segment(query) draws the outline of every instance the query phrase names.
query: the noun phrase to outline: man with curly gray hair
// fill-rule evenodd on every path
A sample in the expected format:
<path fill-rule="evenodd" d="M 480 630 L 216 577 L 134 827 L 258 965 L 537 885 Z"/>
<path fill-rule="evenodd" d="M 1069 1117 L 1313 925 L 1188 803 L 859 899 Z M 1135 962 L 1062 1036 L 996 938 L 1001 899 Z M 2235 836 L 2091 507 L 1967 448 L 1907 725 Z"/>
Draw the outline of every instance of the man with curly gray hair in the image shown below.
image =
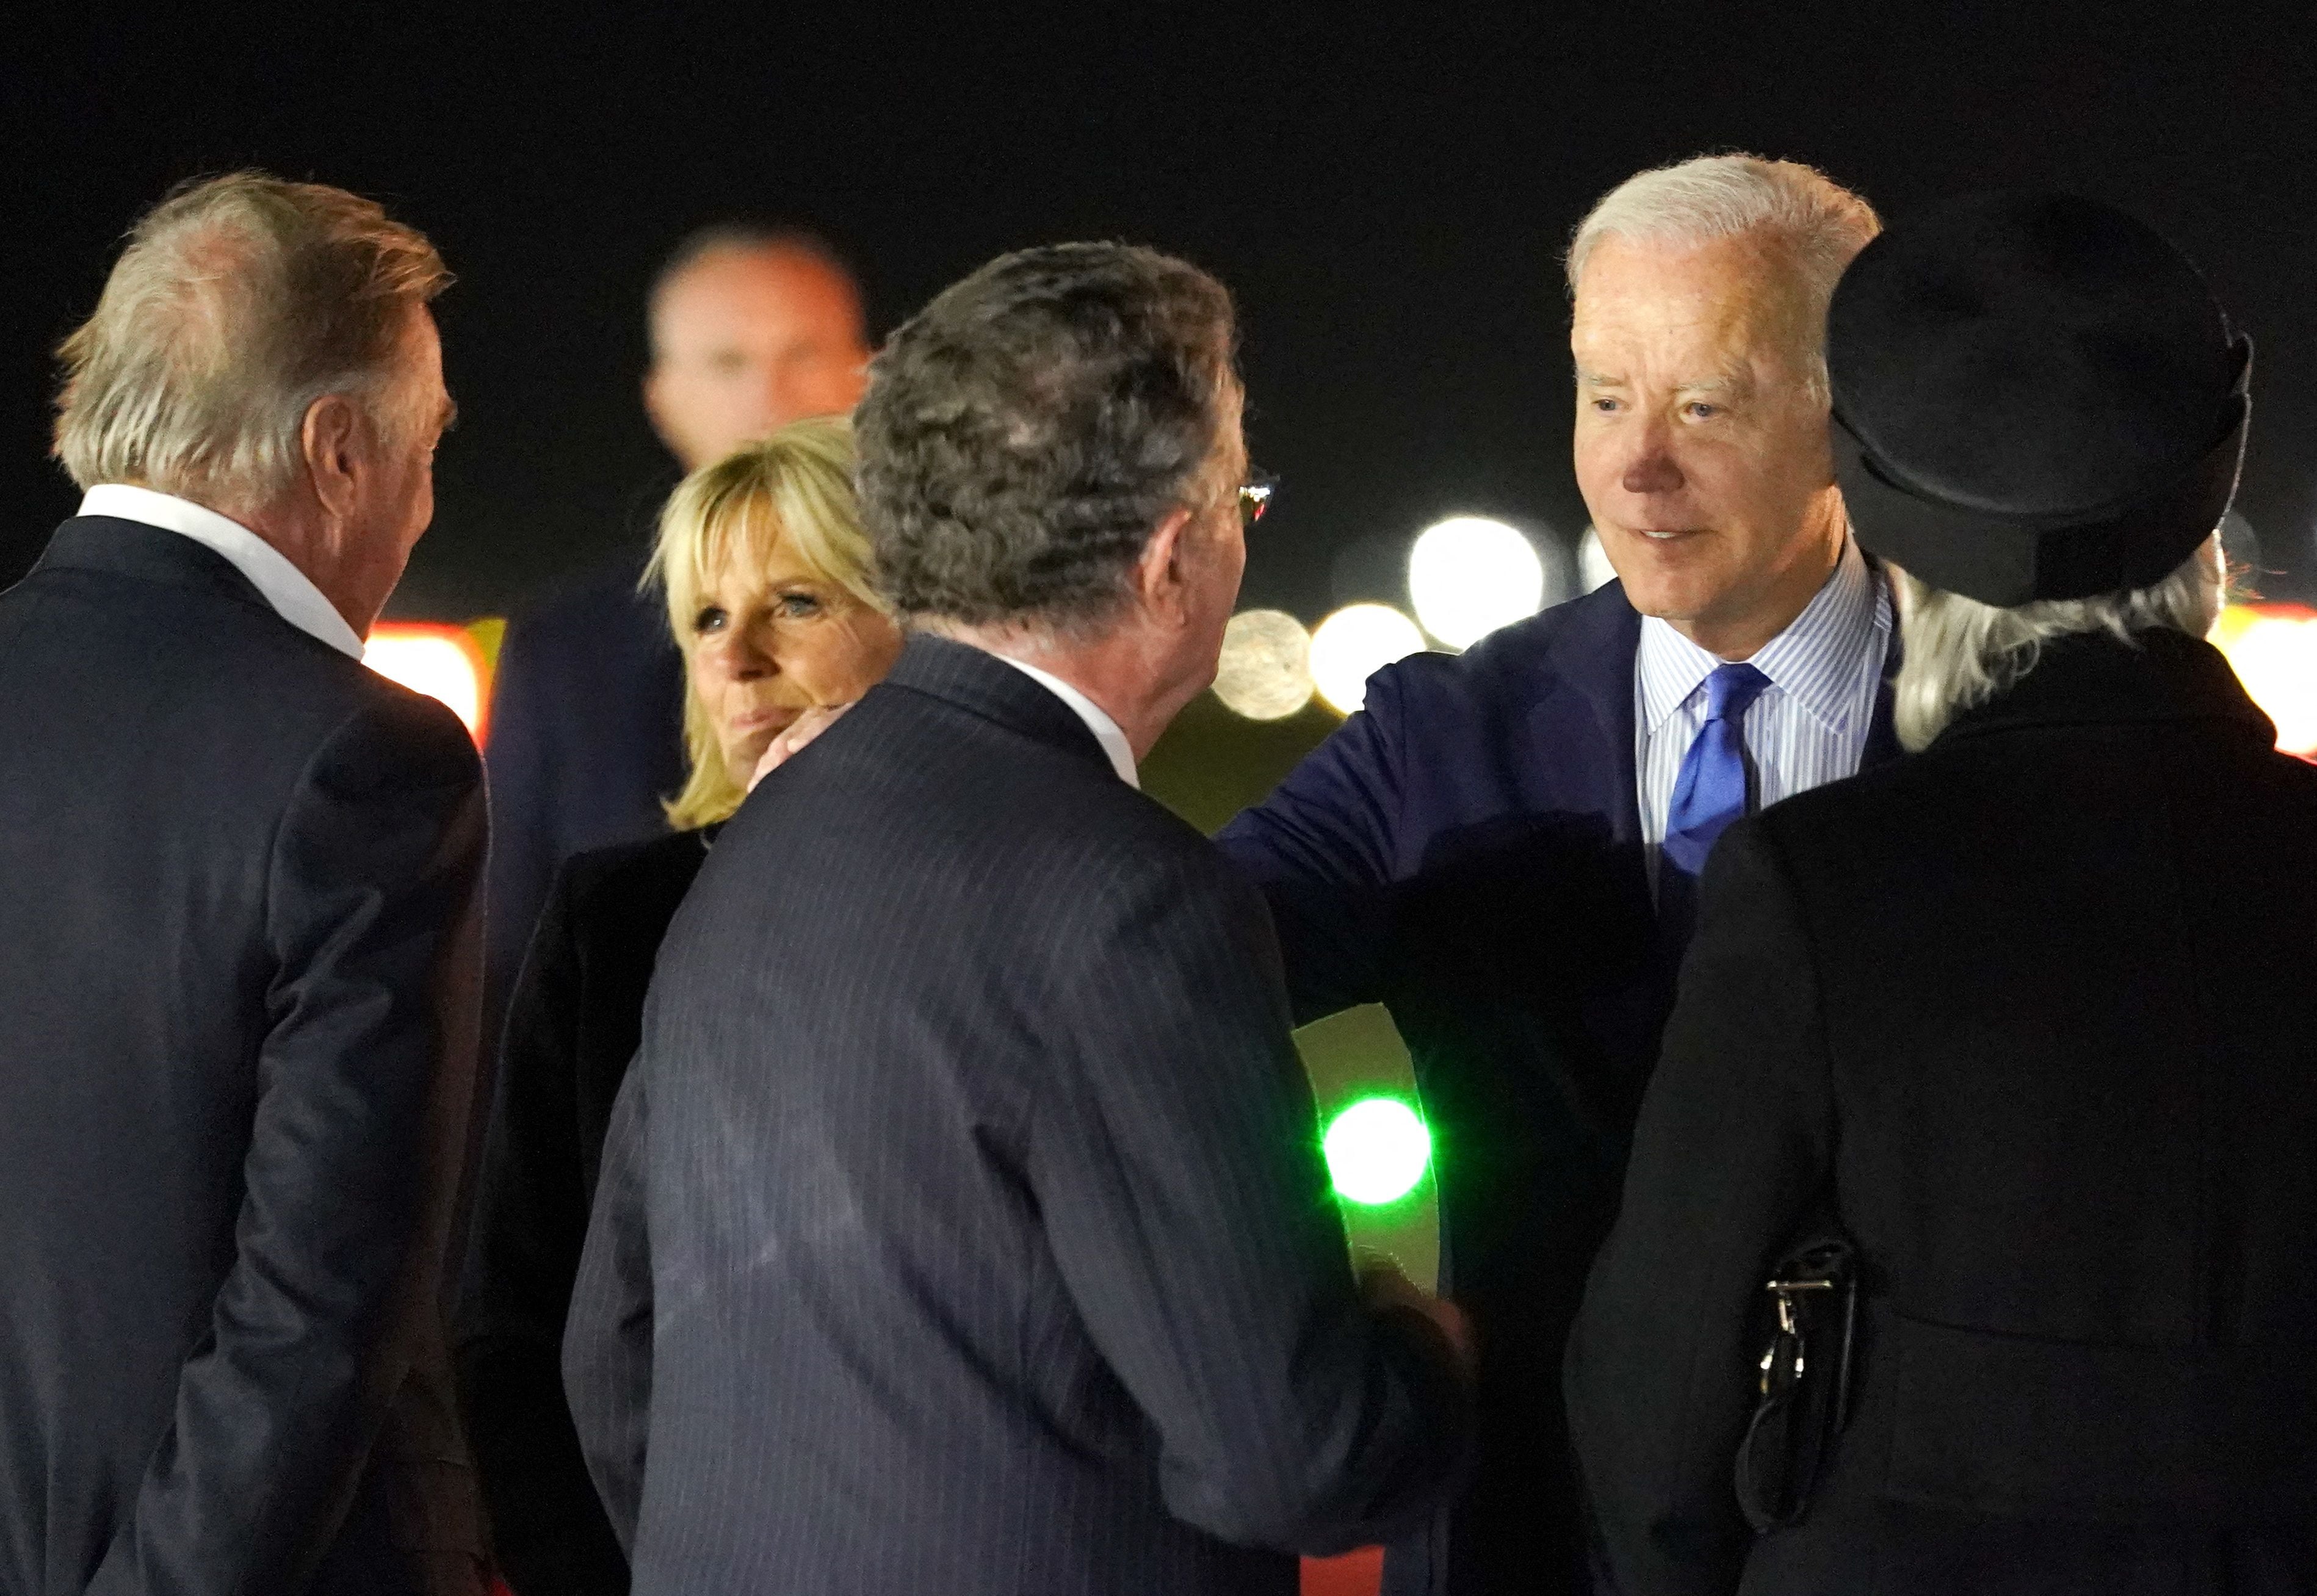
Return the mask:
<path fill-rule="evenodd" d="M 941 295 L 890 340 L 855 419 L 863 514 L 887 591 L 915 632 L 889 679 L 756 789 L 718 841 L 660 957 L 643 1044 L 615 1111 L 566 1349 L 567 1383 L 590 1465 L 632 1553 L 636 1592 L 888 1592 L 933 1583 L 972 1595 L 1293 1592 L 1296 1553 L 1342 1550 L 1411 1527 L 1451 1479 L 1469 1422 L 1460 1318 L 1385 1267 L 1355 1280 L 1322 1162 L 1262 905 L 1198 834 L 1134 789 L 1135 763 L 1212 673 L 1245 556 L 1239 500 L 1246 468 L 1229 296 L 1202 272 L 1145 248 L 1074 244 L 1006 255 Z"/>

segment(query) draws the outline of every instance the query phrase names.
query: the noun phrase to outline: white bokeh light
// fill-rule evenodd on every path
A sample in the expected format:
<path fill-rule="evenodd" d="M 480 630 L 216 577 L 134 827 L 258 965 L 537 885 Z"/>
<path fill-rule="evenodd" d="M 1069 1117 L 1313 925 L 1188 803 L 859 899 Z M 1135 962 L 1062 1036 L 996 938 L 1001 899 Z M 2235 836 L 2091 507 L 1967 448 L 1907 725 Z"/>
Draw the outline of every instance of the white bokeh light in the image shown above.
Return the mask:
<path fill-rule="evenodd" d="M 1461 516 L 1442 521 L 1421 532 L 1411 548 L 1408 571 L 1409 588 L 1418 620 L 1434 637 L 1455 648 L 1465 648 L 1496 629 L 1535 614 L 1543 598 L 1544 573 L 1541 560 L 1527 539 L 1506 522 L 1482 517 Z"/>
<path fill-rule="evenodd" d="M 1284 719 L 1302 710 L 1314 693 L 1311 637 L 1293 616 L 1277 610 L 1250 610 L 1235 614 L 1226 625 L 1213 691 L 1230 709 L 1247 718 L 1261 721 Z"/>
<path fill-rule="evenodd" d="M 1424 649 L 1424 638 L 1417 624 L 1396 609 L 1381 603 L 1357 603 L 1343 607 L 1324 620 L 1312 633 L 1310 653 L 1311 672 L 1320 696 L 1339 712 L 1348 716 L 1363 706 L 1368 677 L 1382 666 Z"/>
<path fill-rule="evenodd" d="M 1579 542 L 1578 555 L 1579 584 L 1582 592 L 1590 593 L 1615 578 L 1616 573 L 1608 559 L 1597 530 L 1588 523 Z"/>

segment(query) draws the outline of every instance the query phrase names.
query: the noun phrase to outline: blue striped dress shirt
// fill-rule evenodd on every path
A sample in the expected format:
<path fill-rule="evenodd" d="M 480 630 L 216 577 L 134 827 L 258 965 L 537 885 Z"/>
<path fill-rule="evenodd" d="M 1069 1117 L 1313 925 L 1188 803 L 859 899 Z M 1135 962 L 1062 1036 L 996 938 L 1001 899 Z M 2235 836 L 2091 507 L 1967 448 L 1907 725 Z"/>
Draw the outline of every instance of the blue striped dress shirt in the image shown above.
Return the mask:
<path fill-rule="evenodd" d="M 1740 722 L 1749 773 L 1749 812 L 1858 771 L 1893 624 L 1888 585 L 1847 538 L 1835 569 L 1799 616 L 1749 659 L 1772 682 L 1747 710 Z M 1635 672 L 1637 795 L 1647 861 L 1653 882 L 1678 770 L 1706 715 L 1706 679 L 1723 661 L 1656 617 L 1643 620 Z"/>

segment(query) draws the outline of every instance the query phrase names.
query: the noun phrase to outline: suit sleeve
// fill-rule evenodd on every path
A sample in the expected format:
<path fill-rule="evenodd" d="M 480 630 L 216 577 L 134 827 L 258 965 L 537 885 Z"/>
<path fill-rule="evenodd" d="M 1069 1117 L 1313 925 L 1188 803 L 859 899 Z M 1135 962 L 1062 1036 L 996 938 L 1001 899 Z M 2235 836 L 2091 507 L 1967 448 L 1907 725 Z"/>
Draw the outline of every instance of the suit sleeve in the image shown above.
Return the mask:
<path fill-rule="evenodd" d="M 1734 1592 L 1752 1538 L 1733 1493 L 1732 1467 L 1756 1393 L 1764 1280 L 1829 1179 L 1833 1113 L 1829 1053 L 1814 959 L 1790 885 L 1758 821 L 1734 825 L 1712 853 L 1675 1012 L 1641 1112 L 1619 1218 L 1593 1270 L 1567 1354 L 1566 1395 L 1582 1472 L 1620 1592 L 1628 1596 Z"/>
<path fill-rule="evenodd" d="M 182 1369 L 172 1419 L 90 1588 L 92 1592 L 302 1591 L 329 1545 L 421 1338 L 439 1333 L 443 1256 L 463 1175 L 475 1081 L 474 1028 L 485 823 L 479 767 L 462 727 L 431 700 L 396 699 L 354 716 L 325 744 L 302 776 L 279 828 L 268 873 L 269 1028 L 256 1065 L 257 1092 L 233 1254 L 204 1336 Z"/>
<path fill-rule="evenodd" d="M 653 1295 L 644 1171 L 649 1109 L 646 1084 L 649 1058 L 640 1057 L 623 1082 L 610 1120 L 593 1210 L 563 1345 L 564 1382 L 583 1457 L 622 1551 L 631 1556 L 640 1511 L 652 1382 Z"/>
<path fill-rule="evenodd" d="M 1345 1236 L 1320 1153 L 1314 1107 L 1279 997 L 1276 954 L 1260 904 L 1207 860 L 1201 868 L 1150 869 L 1066 934 L 1087 961 L 1059 982 L 1071 1053 L 1033 1117 L 1029 1172 L 1061 1277 L 1094 1342 L 1160 1436 L 1163 1497 L 1173 1515 L 1230 1541 L 1317 1554 L 1370 1543 L 1414 1524 L 1451 1484 L 1468 1439 L 1472 1414 L 1438 1333 L 1418 1315 L 1371 1315 L 1357 1298 Z"/>
<path fill-rule="evenodd" d="M 1391 930 L 1391 893 L 1401 791 L 1399 762 L 1401 683 L 1389 668 L 1371 678 L 1366 703 L 1296 766 L 1268 798 L 1231 820 L 1215 841 L 1270 907 L 1284 958 L 1294 1024 L 1302 1025 L 1356 1004 L 1382 1001 Z"/>
<path fill-rule="evenodd" d="M 586 1470 L 564 1392 L 560 1365 L 563 1335 L 587 1226 L 588 1207 L 576 1101 L 583 971 L 572 920 L 573 876 L 567 867 L 541 916 L 509 1010 L 455 1339 L 460 1392 L 502 1570 L 517 1596 L 618 1596 L 626 1590 L 625 1563 Z"/>

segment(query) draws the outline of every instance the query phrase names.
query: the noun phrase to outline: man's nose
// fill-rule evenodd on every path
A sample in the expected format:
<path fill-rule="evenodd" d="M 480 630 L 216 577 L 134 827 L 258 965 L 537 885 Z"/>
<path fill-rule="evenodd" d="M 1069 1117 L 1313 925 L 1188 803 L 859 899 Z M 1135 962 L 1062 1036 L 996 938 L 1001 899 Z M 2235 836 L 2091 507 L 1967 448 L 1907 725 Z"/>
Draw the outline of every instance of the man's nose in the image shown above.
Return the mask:
<path fill-rule="evenodd" d="M 1654 424 L 1637 429 L 1619 484 L 1628 493 L 1644 495 L 1677 492 L 1686 486 L 1686 478 L 1673 452 L 1670 430 L 1661 424 Z"/>

